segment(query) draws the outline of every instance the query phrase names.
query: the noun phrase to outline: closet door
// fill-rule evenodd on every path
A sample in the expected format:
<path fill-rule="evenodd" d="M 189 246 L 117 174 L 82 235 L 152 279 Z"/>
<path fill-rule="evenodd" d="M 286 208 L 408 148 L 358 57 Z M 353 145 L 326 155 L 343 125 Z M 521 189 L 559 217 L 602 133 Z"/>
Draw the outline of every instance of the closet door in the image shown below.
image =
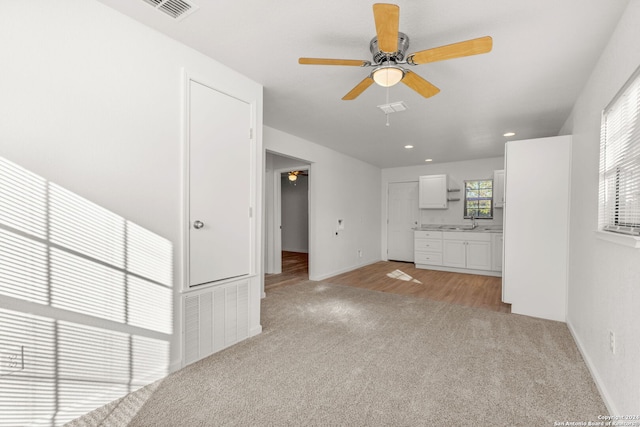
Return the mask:
<path fill-rule="evenodd" d="M 248 275 L 250 271 L 251 248 L 250 199 L 251 190 L 250 151 L 250 128 L 251 110 L 249 104 L 192 80 L 189 84 L 188 143 L 188 172 L 189 263 L 189 287 Z"/>

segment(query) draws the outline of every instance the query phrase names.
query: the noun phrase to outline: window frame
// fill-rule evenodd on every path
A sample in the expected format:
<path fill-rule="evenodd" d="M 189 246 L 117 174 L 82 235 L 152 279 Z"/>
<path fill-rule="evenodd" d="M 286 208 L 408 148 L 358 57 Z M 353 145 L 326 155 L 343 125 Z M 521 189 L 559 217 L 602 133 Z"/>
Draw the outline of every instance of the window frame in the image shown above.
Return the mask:
<path fill-rule="evenodd" d="M 469 212 L 468 204 L 468 200 L 477 201 L 479 202 L 489 200 L 489 216 L 473 216 L 474 219 L 493 219 L 494 215 L 493 201 L 494 193 L 494 181 L 491 177 L 487 179 L 474 179 L 464 180 L 464 190 L 463 219 L 470 219 L 473 217 Z M 468 198 L 468 183 L 472 183 L 475 182 L 490 182 L 491 188 L 491 197 L 476 197 Z M 476 213 L 480 211 L 480 207 L 475 208 Z"/>
<path fill-rule="evenodd" d="M 602 112 L 599 163 L 598 208 L 598 236 L 614 242 L 637 247 L 640 240 L 640 198 L 634 197 L 634 186 L 640 185 L 640 166 L 635 166 L 640 158 L 640 67 L 638 67 Z M 635 96 L 629 101 L 624 98 L 628 96 Z M 632 201 L 622 203 L 623 199 Z M 611 115 L 611 125 L 609 120 Z"/>

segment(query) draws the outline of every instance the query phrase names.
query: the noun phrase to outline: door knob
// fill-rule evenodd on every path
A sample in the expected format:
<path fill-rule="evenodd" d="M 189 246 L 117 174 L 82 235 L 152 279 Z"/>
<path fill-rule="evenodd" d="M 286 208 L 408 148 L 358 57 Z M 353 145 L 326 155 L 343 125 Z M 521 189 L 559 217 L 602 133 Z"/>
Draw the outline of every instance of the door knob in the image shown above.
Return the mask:
<path fill-rule="evenodd" d="M 193 227 L 196 229 L 200 229 L 204 227 L 204 223 L 198 220 L 197 220 L 193 223 Z"/>

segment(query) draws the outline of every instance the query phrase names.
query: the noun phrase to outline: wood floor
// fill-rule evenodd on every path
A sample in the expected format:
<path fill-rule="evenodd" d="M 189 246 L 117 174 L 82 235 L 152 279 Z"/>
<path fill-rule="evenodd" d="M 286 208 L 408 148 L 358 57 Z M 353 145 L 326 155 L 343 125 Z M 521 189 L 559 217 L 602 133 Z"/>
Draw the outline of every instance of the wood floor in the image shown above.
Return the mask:
<path fill-rule="evenodd" d="M 500 312 L 510 313 L 510 305 L 501 302 L 501 278 L 497 277 L 445 272 L 430 270 L 416 269 L 412 263 L 389 261 L 382 261 L 324 280 L 330 283 L 428 299 L 474 307 L 479 307 Z M 308 254 L 289 252 L 283 252 L 282 258 L 283 262 L 281 274 L 265 275 L 265 291 L 284 286 L 299 283 L 308 279 Z"/>
<path fill-rule="evenodd" d="M 308 272 L 308 253 L 303 253 L 282 251 L 282 274 L 265 274 L 265 292 L 275 288 L 295 284 L 309 279 Z"/>

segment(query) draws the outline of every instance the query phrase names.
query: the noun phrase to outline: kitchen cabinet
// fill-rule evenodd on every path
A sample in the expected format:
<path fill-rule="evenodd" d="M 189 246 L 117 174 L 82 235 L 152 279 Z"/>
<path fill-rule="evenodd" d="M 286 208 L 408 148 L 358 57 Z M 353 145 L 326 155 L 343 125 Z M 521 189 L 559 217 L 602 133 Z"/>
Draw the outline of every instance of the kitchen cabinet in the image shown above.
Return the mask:
<path fill-rule="evenodd" d="M 497 271 L 502 271 L 503 246 L 503 233 L 496 233 L 492 235 L 492 270 Z"/>
<path fill-rule="evenodd" d="M 488 233 L 464 232 L 443 232 L 442 248 L 443 266 L 462 268 L 477 270 L 492 270 L 492 248 L 491 235 Z"/>
<path fill-rule="evenodd" d="M 442 232 L 438 231 L 414 231 L 414 261 L 417 268 L 429 268 L 427 267 L 421 267 L 421 265 L 428 266 L 442 266 Z"/>
<path fill-rule="evenodd" d="M 505 170 L 495 170 L 493 176 L 493 208 L 504 208 L 505 181 Z"/>
<path fill-rule="evenodd" d="M 448 183 L 447 174 L 435 175 L 419 176 L 419 208 L 424 209 L 446 209 L 448 206 L 448 199 L 447 185 Z"/>

